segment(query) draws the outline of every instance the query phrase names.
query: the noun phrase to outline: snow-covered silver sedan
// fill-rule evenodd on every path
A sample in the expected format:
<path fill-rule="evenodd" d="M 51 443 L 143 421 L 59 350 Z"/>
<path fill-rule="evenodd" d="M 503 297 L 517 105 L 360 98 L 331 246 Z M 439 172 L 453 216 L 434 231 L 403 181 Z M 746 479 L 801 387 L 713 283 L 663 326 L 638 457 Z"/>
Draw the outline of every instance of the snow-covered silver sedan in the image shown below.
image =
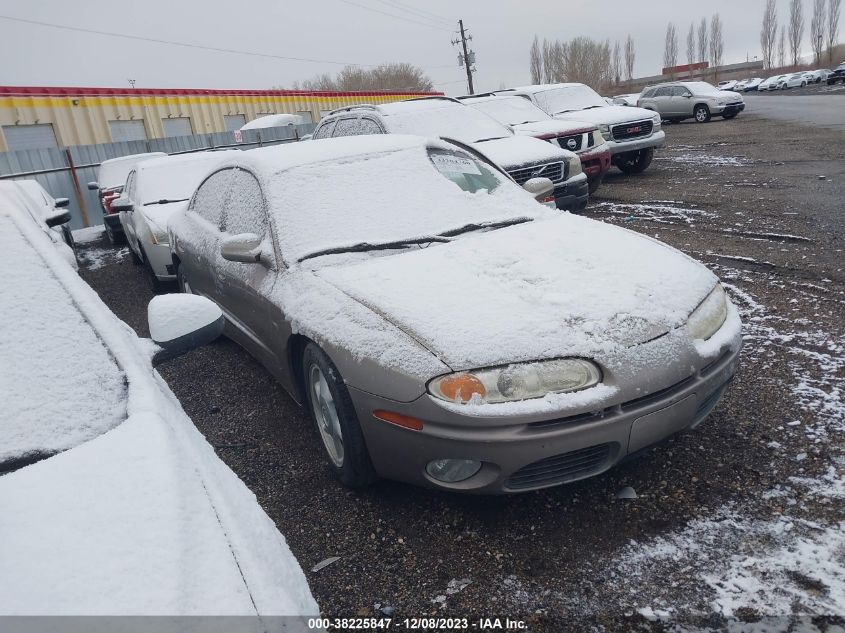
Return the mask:
<path fill-rule="evenodd" d="M 506 177 L 472 155 L 440 141 L 397 135 L 322 140 L 242 152 L 205 178 L 186 209 L 170 218 L 171 246 L 182 290 L 213 298 L 227 317 L 229 334 L 259 359 L 312 415 L 334 472 L 348 485 L 365 485 L 378 475 L 417 484 L 478 493 L 516 492 L 541 488 L 591 476 L 677 432 L 696 427 L 713 409 L 734 373 L 741 342 L 739 316 L 713 272 L 669 246 L 622 228 L 545 208 Z"/>

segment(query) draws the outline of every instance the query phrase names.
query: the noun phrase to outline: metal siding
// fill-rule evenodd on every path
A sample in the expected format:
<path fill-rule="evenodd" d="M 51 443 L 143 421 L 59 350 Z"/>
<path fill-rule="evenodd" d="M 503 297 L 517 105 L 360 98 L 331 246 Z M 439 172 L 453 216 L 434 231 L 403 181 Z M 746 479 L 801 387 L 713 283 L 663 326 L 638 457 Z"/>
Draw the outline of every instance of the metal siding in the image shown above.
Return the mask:
<path fill-rule="evenodd" d="M 44 148 L 58 148 L 58 142 L 52 124 L 34 124 L 30 125 L 21 125 L 3 126 L 2 130 L 5 138 L 7 147 L 10 151 L 39 149 Z"/>

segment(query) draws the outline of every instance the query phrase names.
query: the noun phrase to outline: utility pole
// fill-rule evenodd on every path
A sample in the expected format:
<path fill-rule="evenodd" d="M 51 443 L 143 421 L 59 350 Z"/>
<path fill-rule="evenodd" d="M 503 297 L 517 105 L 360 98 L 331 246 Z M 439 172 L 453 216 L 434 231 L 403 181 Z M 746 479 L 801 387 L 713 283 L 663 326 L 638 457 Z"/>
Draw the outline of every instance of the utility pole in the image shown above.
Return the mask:
<path fill-rule="evenodd" d="M 451 41 L 454 46 L 459 43 L 462 45 L 463 53 L 459 55 L 459 66 L 463 65 L 466 69 L 468 88 L 468 94 L 474 94 L 473 80 L 472 75 L 475 58 L 474 52 L 468 50 L 467 41 L 472 39 L 471 35 L 467 36 L 464 28 L 463 21 L 459 20 L 460 39 Z"/>

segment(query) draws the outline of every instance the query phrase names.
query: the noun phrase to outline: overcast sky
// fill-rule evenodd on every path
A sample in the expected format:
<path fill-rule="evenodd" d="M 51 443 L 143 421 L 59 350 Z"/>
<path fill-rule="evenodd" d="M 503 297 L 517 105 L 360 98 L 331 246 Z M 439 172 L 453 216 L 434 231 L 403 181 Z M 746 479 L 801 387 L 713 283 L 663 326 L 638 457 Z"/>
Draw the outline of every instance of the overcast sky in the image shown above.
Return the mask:
<path fill-rule="evenodd" d="M 660 73 L 666 24 L 673 20 L 680 34 L 679 63 L 686 63 L 686 35 L 690 22 L 719 11 L 724 23 L 725 63 L 745 61 L 747 56 L 759 55 L 759 29 L 765 0 L 710 0 L 707 4 L 690 0 L 461 0 L 322 0 L 312 3 L 277 0 L 255 0 L 226 3 L 213 0 L 142 0 L 131 2 L 103 0 L 0 0 L 0 15 L 95 30 L 287 57 L 305 58 L 322 61 L 296 61 L 201 50 L 58 29 L 0 19 L 0 85 L 95 86 L 113 87 L 128 86 L 127 79 L 134 79 L 137 87 L 268 88 L 340 69 L 343 63 L 375 64 L 403 60 L 423 67 L 439 89 L 452 95 L 466 92 L 463 71 L 457 67 L 457 50 L 450 42 L 459 17 L 470 30 L 477 59 L 476 90 L 484 90 L 528 82 L 528 52 L 533 36 L 566 39 L 582 34 L 597 39 L 623 40 L 631 32 L 637 51 L 635 76 Z M 787 0 L 779 0 L 779 18 L 785 20 Z M 809 25 L 811 0 L 805 0 L 805 22 Z M 415 9 L 440 18 L 424 19 Z M 805 27 L 804 49 L 809 49 Z"/>

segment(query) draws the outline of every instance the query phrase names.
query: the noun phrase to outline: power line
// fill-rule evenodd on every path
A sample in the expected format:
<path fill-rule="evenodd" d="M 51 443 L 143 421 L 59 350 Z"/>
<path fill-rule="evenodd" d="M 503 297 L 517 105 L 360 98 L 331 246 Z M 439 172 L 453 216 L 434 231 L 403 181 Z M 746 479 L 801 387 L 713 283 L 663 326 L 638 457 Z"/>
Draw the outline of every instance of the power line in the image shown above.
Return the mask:
<path fill-rule="evenodd" d="M 339 0 L 340 2 L 366 10 L 411 23 L 430 28 L 439 30 L 452 31 L 449 29 L 429 23 L 421 22 L 404 16 L 398 15 L 367 6 L 367 5 L 360 4 L 351 0 Z"/>
<path fill-rule="evenodd" d="M 444 27 L 447 23 L 450 27 L 453 22 L 452 20 L 427 11 L 425 10 L 409 6 L 395 0 L 375 0 L 378 2 L 395 9 L 406 11 L 411 14 L 431 21 L 443 23 Z"/>

